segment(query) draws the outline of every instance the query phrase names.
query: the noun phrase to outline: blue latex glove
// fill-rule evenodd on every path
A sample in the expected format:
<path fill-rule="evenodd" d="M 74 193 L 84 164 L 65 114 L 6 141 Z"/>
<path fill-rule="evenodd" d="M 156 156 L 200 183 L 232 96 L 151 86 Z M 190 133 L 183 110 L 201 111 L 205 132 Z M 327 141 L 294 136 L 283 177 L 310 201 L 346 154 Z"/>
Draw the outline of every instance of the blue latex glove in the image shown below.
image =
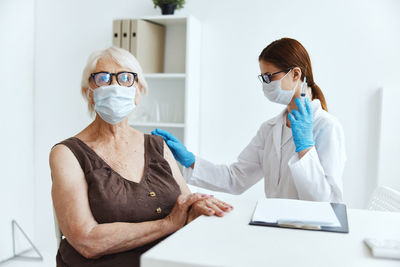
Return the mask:
<path fill-rule="evenodd" d="M 297 152 L 303 151 L 303 150 L 315 145 L 313 137 L 313 112 L 308 98 L 305 98 L 304 105 L 300 98 L 296 98 L 295 100 L 298 110 L 292 110 L 288 115 L 289 120 L 290 120 L 293 138 Z"/>
<path fill-rule="evenodd" d="M 195 158 L 194 154 L 187 150 L 187 148 L 172 134 L 164 130 L 160 129 L 157 128 L 155 131 L 151 131 L 153 135 L 157 135 L 163 137 L 163 138 L 169 147 L 177 161 L 187 168 L 188 168 L 195 162 Z"/>

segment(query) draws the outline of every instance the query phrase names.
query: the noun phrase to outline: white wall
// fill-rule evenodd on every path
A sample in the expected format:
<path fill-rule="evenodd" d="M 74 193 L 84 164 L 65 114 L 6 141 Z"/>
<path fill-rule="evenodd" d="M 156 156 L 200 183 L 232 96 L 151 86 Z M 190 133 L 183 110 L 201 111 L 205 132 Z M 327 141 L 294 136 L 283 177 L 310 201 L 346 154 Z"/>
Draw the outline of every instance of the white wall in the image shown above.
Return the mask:
<path fill-rule="evenodd" d="M 33 48 L 34 40 L 34 0 L 1 0 L 0 5 L 0 72 L 2 77 L 0 88 L 1 95 L 0 114 L 0 146 L 1 150 L 0 159 L 1 172 L 0 179 L 0 261 L 12 256 L 12 243 L 11 220 L 15 219 L 30 237 L 34 237 L 34 184 L 33 161 L 33 66 L 34 52 Z"/>
<path fill-rule="evenodd" d="M 381 185 L 388 186 L 400 192 L 400 178 L 399 157 L 400 146 L 399 131 L 398 101 L 400 98 L 400 90 L 395 87 L 386 87 L 381 91 L 382 101 L 381 105 L 382 107 L 381 115 L 380 140 L 379 149 L 380 149 L 378 165 L 378 184 Z"/>
<path fill-rule="evenodd" d="M 400 15 L 400 2 L 395 0 L 373 1 L 288 1 L 276 1 L 254 0 L 250 1 L 206 0 L 199 1 L 188 0 L 185 9 L 177 14 L 192 14 L 202 22 L 202 38 L 200 154 L 209 160 L 220 163 L 231 163 L 256 132 L 260 124 L 280 111 L 283 107 L 270 103 L 264 98 L 257 76 L 259 72 L 257 58 L 262 49 L 273 40 L 286 36 L 298 39 L 309 51 L 313 63 L 315 80 L 325 93 L 330 111 L 343 123 L 346 137 L 348 161 L 344 176 L 345 198 L 350 207 L 363 207 L 367 197 L 375 186 L 377 170 L 379 110 L 378 87 L 398 86 L 395 71 L 400 58 L 398 47 L 400 40 Z M 35 164 L 37 213 L 36 222 L 37 231 L 36 236 L 42 246 L 54 245 L 50 191 L 51 184 L 48 163 L 48 153 L 53 144 L 77 133 L 90 122 L 86 112 L 86 106 L 79 93 L 81 73 L 90 51 L 111 46 L 112 20 L 116 18 L 130 18 L 147 15 L 157 15 L 161 11 L 153 9 L 151 0 L 116 0 L 111 3 L 105 0 L 88 1 L 68 0 L 61 1 L 37 0 L 36 48 L 35 143 Z M 263 192 L 260 185 L 246 195 L 252 197 Z"/>

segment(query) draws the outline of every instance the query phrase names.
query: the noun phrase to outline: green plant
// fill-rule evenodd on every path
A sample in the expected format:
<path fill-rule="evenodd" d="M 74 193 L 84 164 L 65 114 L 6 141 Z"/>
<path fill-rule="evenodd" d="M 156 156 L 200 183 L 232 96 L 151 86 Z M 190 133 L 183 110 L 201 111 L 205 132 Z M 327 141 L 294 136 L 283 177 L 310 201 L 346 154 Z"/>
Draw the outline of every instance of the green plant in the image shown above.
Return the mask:
<path fill-rule="evenodd" d="M 157 6 L 161 7 L 162 5 L 171 4 L 175 5 L 175 9 L 178 9 L 176 10 L 183 8 L 184 4 L 185 4 L 185 0 L 153 0 L 154 6 L 155 9 Z"/>

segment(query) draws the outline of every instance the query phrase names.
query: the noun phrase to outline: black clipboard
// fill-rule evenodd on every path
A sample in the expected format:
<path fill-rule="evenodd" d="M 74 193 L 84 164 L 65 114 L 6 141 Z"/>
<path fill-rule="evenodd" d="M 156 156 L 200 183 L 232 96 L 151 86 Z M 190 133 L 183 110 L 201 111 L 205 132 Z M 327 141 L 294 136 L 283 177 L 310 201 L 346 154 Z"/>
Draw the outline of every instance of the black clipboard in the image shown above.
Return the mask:
<path fill-rule="evenodd" d="M 330 204 L 334 211 L 336 216 L 338 219 L 341 225 L 340 227 L 335 227 L 321 226 L 320 229 L 301 228 L 286 226 L 279 225 L 276 223 L 270 223 L 255 221 L 250 221 L 249 225 L 263 226 L 276 227 L 283 228 L 298 229 L 302 230 L 321 231 L 331 232 L 342 233 L 349 233 L 349 228 L 348 224 L 347 211 L 346 205 L 341 203 L 330 203 Z"/>

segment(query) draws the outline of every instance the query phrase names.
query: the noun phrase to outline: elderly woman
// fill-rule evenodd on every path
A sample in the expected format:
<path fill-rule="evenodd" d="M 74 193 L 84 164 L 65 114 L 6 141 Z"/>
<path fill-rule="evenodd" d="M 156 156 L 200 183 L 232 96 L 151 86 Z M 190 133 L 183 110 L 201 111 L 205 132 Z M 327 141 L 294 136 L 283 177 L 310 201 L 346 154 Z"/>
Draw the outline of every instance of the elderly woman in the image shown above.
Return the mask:
<path fill-rule="evenodd" d="M 182 176 L 171 152 L 161 137 L 143 134 L 128 125 L 128 116 L 138 103 L 142 94 L 146 92 L 146 85 L 139 62 L 128 51 L 112 47 L 103 51 L 92 53 L 83 72 L 82 83 L 82 93 L 88 102 L 89 111 L 96 114 L 94 121 L 78 134 L 54 146 L 50 154 L 50 165 L 53 182 L 52 195 L 56 215 L 62 232 L 65 237 L 61 242 L 56 258 L 58 266 L 139 266 L 140 255 L 166 237 L 201 215 L 211 215 L 222 216 L 233 208 L 229 205 L 208 195 L 191 193 Z"/>

